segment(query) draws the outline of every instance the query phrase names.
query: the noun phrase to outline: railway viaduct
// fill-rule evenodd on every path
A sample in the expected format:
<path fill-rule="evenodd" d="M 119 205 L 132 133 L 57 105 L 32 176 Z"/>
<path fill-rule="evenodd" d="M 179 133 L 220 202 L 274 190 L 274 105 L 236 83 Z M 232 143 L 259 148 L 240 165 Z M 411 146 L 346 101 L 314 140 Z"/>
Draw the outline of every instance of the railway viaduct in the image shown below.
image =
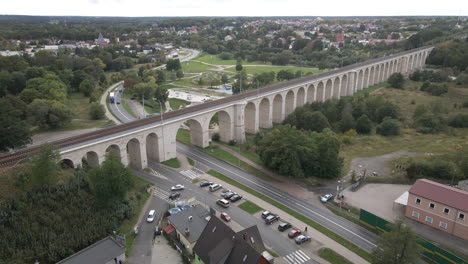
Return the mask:
<path fill-rule="evenodd" d="M 220 140 L 226 142 L 234 139 L 240 142 L 244 142 L 246 133 L 255 133 L 261 128 L 270 128 L 275 123 L 279 123 L 296 108 L 308 103 L 353 95 L 356 92 L 378 83 L 386 81 L 391 74 L 398 72 L 407 75 L 424 65 L 427 57 L 434 47 L 428 46 L 348 66 L 327 72 L 308 76 L 250 91 L 213 101 L 147 118 L 58 141 L 52 143 L 59 149 L 62 161 L 72 167 L 79 167 L 84 160 L 91 166 L 98 166 L 104 161 L 107 152 L 113 152 L 119 156 L 124 164 L 139 169 L 145 168 L 149 161 L 163 161 L 176 157 L 176 137 L 178 129 L 183 125 L 189 126 L 192 144 L 201 147 L 208 147 L 210 142 L 209 131 L 210 121 L 214 115 L 218 114 Z M 35 147 L 0 157 L 0 166 L 8 166 L 26 159 L 38 149 Z"/>

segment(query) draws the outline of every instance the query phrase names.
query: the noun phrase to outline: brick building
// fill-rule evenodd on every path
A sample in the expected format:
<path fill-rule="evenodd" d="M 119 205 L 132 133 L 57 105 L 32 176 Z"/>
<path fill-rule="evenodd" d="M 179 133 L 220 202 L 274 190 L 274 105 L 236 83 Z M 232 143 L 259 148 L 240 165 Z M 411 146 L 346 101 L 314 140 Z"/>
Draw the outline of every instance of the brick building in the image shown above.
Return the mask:
<path fill-rule="evenodd" d="M 419 222 L 440 230 L 468 240 L 468 192 L 461 190 L 425 179 L 420 179 L 410 188 L 406 209 L 405 216 Z"/>

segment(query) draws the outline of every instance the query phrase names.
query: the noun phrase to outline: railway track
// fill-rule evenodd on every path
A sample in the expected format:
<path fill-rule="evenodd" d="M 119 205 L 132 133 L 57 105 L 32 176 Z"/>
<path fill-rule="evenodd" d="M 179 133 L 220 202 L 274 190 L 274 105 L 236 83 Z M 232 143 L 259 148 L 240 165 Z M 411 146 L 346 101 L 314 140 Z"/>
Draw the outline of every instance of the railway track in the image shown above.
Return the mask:
<path fill-rule="evenodd" d="M 392 55 L 354 64 L 330 71 L 322 73 L 311 75 L 281 83 L 271 85 L 255 90 L 248 91 L 228 97 L 185 108 L 162 114 L 163 120 L 169 120 L 184 115 L 213 107 L 238 101 L 264 93 L 275 91 L 289 86 L 298 85 L 308 82 L 346 72 L 350 70 L 391 59 L 397 57 L 423 50 L 435 46 L 431 45 L 399 53 Z M 155 116 L 122 124 L 107 128 L 59 140 L 50 143 L 59 149 L 81 143 L 91 140 L 118 133 L 135 128 L 156 123 L 161 122 L 161 115 Z M 26 160 L 40 149 L 40 146 L 35 146 L 4 155 L 0 156 L 0 167 L 5 167 L 14 165 Z"/>

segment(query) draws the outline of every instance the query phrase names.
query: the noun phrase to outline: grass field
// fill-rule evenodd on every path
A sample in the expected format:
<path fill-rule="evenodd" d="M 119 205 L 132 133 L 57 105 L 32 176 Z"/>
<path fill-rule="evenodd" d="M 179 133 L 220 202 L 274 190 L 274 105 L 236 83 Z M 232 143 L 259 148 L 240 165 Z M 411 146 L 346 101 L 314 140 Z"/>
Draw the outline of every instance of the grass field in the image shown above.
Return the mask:
<path fill-rule="evenodd" d="M 178 129 L 176 137 L 176 140 L 189 145 L 191 144 L 191 138 L 190 131 L 185 129 Z"/>
<path fill-rule="evenodd" d="M 180 162 L 178 159 L 179 158 L 174 158 L 161 162 L 161 164 L 174 168 L 179 168 L 181 167 Z"/>
<path fill-rule="evenodd" d="M 308 73 L 316 73 L 323 72 L 323 70 L 320 70 L 316 68 L 310 68 L 291 66 L 251 66 L 245 65 L 244 68 L 246 70 L 247 74 L 259 74 L 261 73 L 274 71 L 276 73 L 280 71 L 281 70 L 292 70 L 294 73 L 298 71 L 302 70 L 304 75 Z M 225 69 L 231 72 L 236 72 L 235 66 L 230 68 Z"/>
<path fill-rule="evenodd" d="M 264 209 L 254 203 L 249 201 L 246 201 L 240 205 L 239 204 L 239 208 L 240 208 L 247 212 L 251 214 L 254 214 L 258 212 L 263 210 Z"/>
<path fill-rule="evenodd" d="M 199 62 L 190 61 L 186 62 L 181 62 L 182 68 L 182 70 L 186 73 L 197 73 L 206 72 L 211 70 L 214 69 L 212 66 L 201 63 Z"/>
<path fill-rule="evenodd" d="M 223 60 L 218 57 L 218 55 L 214 55 L 203 53 L 202 55 L 193 59 L 194 60 L 216 65 L 236 65 L 238 61 L 234 59 L 230 60 Z M 257 61 L 255 62 L 249 62 L 245 60 L 243 62 L 242 60 L 242 65 L 267 65 L 266 63 Z"/>
<path fill-rule="evenodd" d="M 319 251 L 319 256 L 324 259 L 328 261 L 333 264 L 354 264 L 336 252 L 331 249 L 327 248 L 321 248 Z"/>
<path fill-rule="evenodd" d="M 169 98 L 168 100 L 170 105 L 173 110 L 179 109 L 181 106 L 185 106 L 189 104 L 190 102 L 181 99 L 173 98 Z"/>

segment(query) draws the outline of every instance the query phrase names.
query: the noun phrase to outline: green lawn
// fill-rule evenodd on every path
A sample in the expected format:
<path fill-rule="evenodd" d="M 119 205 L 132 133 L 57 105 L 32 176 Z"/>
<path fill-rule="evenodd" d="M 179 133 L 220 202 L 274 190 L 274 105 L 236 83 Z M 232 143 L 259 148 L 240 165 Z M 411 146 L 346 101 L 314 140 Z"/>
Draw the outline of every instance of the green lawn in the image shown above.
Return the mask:
<path fill-rule="evenodd" d="M 260 193 L 218 172 L 213 170 L 209 170 L 208 174 L 212 175 L 220 180 L 235 186 L 271 204 L 281 210 L 303 222 L 334 240 L 358 255 L 370 262 L 372 262 L 373 257 L 370 253 L 359 247 L 329 229 L 310 219 L 296 211 L 271 198 Z"/>
<path fill-rule="evenodd" d="M 240 205 L 239 204 L 239 208 L 240 208 L 247 212 L 251 214 L 254 214 L 258 212 L 263 210 L 264 209 L 260 207 L 254 203 L 249 201 L 246 201 Z"/>
<path fill-rule="evenodd" d="M 206 72 L 211 70 L 214 69 L 212 66 L 208 65 L 198 62 L 190 61 L 186 61 L 188 62 L 181 62 L 183 72 L 188 73 L 197 73 Z"/>
<path fill-rule="evenodd" d="M 132 96 L 129 89 L 124 89 L 121 100 L 121 104 L 127 112 L 135 118 L 139 118 L 137 116 L 130 107 L 127 103 L 126 100 L 122 100 L 124 99 L 128 99 L 129 101 Z"/>
<path fill-rule="evenodd" d="M 192 159 L 188 157 L 187 158 L 187 159 L 190 165 L 193 166 L 195 165 L 195 161 Z"/>
<path fill-rule="evenodd" d="M 176 137 L 176 140 L 189 145 L 191 144 L 191 138 L 190 131 L 185 129 L 178 129 Z"/>
<path fill-rule="evenodd" d="M 205 62 L 210 64 L 219 65 L 236 65 L 238 61 L 234 59 L 230 60 L 223 60 L 218 57 L 218 55 L 214 55 L 203 53 L 202 55 L 193 59 L 193 60 Z M 249 62 L 244 60 L 243 62 L 242 60 L 242 65 L 268 65 L 263 62 L 255 61 L 257 62 Z"/>
<path fill-rule="evenodd" d="M 161 164 L 174 168 L 180 168 L 181 166 L 179 160 L 177 158 L 174 158 L 161 162 Z"/>
<path fill-rule="evenodd" d="M 274 71 L 276 73 L 281 70 L 291 70 L 295 73 L 297 71 L 302 70 L 304 75 L 308 73 L 316 73 L 323 72 L 323 70 L 319 70 L 316 68 L 297 67 L 295 66 L 251 66 L 245 65 L 244 68 L 246 70 L 247 74 L 259 74 L 261 73 Z M 227 71 L 236 72 L 236 71 L 235 67 L 231 67 L 226 69 Z"/>
<path fill-rule="evenodd" d="M 354 264 L 336 252 L 331 249 L 327 248 L 321 248 L 319 251 L 319 256 L 324 259 L 328 261 L 333 264 Z"/>
<path fill-rule="evenodd" d="M 172 109 L 174 110 L 178 109 L 182 106 L 185 106 L 191 103 L 189 102 L 181 99 L 173 98 L 168 98 L 169 103 Z"/>

